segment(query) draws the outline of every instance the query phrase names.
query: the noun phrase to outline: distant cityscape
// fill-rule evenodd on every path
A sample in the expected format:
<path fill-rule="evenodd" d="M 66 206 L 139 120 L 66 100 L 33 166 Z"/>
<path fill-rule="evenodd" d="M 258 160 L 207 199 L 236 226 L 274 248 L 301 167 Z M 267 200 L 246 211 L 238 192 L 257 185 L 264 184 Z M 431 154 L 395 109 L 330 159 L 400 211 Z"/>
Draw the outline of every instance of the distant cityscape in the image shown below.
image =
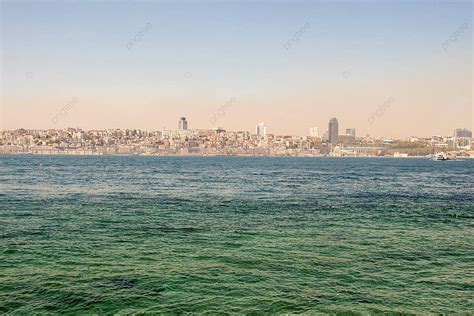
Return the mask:
<path fill-rule="evenodd" d="M 396 157 L 418 157 L 431 156 L 441 152 L 456 156 L 474 158 L 472 131 L 465 128 L 455 129 L 452 136 L 410 137 L 401 139 L 365 137 L 357 137 L 355 128 L 346 128 L 344 133 L 340 133 L 338 118 L 331 118 L 325 131 L 320 135 L 319 127 L 310 127 L 307 136 L 276 135 L 269 133 L 264 122 L 257 123 L 254 133 L 246 131 L 228 131 L 219 127 L 212 129 L 188 129 L 188 120 L 184 117 L 180 117 L 176 130 L 146 131 L 134 129 L 83 130 L 79 128 L 36 130 L 20 129 L 16 130 L 0 131 L 0 154 L 85 155 L 226 155 L 261 156 L 310 156 L 365 157 L 385 156 Z"/>

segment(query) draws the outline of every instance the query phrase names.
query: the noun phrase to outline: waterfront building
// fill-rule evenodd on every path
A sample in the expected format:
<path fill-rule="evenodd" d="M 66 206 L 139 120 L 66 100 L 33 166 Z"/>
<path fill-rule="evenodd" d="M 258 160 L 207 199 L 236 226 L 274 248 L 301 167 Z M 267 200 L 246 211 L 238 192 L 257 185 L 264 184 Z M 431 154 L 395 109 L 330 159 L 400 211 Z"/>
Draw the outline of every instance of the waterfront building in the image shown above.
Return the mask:
<path fill-rule="evenodd" d="M 337 118 L 331 118 L 329 122 L 328 129 L 328 134 L 329 142 L 333 145 L 337 145 L 338 141 L 338 122 Z"/>
<path fill-rule="evenodd" d="M 447 148 L 450 149 L 455 149 L 456 147 L 456 143 L 455 139 L 451 138 L 450 137 L 447 141 L 447 145 L 448 143 Z"/>
<path fill-rule="evenodd" d="M 470 150 L 470 149 L 472 145 L 471 139 L 470 139 L 466 137 L 465 138 L 461 138 L 457 139 L 456 146 L 456 148 L 466 150 Z"/>
<path fill-rule="evenodd" d="M 404 153 L 396 152 L 393 155 L 393 157 L 400 158 L 406 158 L 408 157 L 408 153 Z"/>
<path fill-rule="evenodd" d="M 181 130 L 187 130 L 188 128 L 188 123 L 185 117 L 181 117 L 178 124 L 178 129 Z"/>
<path fill-rule="evenodd" d="M 257 136 L 266 136 L 266 127 L 264 123 L 265 122 L 262 122 L 256 125 L 256 132 Z"/>

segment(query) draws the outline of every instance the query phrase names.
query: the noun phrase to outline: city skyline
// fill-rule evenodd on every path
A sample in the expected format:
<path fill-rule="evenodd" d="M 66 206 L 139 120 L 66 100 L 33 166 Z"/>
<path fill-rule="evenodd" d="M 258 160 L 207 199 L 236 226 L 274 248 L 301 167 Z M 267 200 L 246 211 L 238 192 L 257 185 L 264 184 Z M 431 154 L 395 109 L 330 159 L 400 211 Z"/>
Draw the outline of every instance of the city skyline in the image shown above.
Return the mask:
<path fill-rule="evenodd" d="M 370 138 L 405 139 L 415 137 L 425 138 L 434 136 L 439 137 L 451 137 L 472 138 L 472 130 L 465 127 L 457 127 L 453 129 L 451 134 L 443 134 L 419 135 L 411 134 L 406 137 L 396 137 L 374 136 L 369 134 L 361 135 L 357 135 L 357 128 L 340 128 L 338 119 L 334 116 L 328 121 L 326 130 L 322 129 L 320 134 L 320 128 L 317 126 L 309 127 L 308 131 L 305 135 L 287 134 L 278 134 L 267 131 L 267 126 L 264 122 L 260 122 L 255 125 L 254 133 L 250 133 L 249 130 L 242 129 L 232 130 L 227 129 L 223 126 L 216 126 L 212 128 L 192 127 L 188 129 L 188 121 L 186 117 L 182 116 L 178 119 L 177 128 L 166 128 L 166 127 L 154 129 L 126 128 L 100 128 L 86 129 L 76 126 L 70 126 L 61 128 L 43 129 L 37 129 L 21 128 L 0 130 L 2 132 L 21 130 L 37 130 L 39 131 L 77 129 L 87 131 L 125 130 L 138 130 L 146 132 L 176 132 L 216 130 L 216 131 L 243 132 L 252 134 L 258 136 L 264 137 L 268 135 L 282 136 L 301 137 L 307 136 L 322 139 L 333 145 L 338 144 L 340 137 L 348 136 L 356 138 Z"/>
<path fill-rule="evenodd" d="M 264 121 L 274 134 L 306 135 L 310 126 L 325 126 L 329 118 L 336 117 L 342 122 L 351 122 L 350 126 L 342 124 L 340 129 L 355 128 L 359 135 L 398 137 L 452 134 L 452 128 L 463 127 L 473 130 L 472 89 L 472 6 L 471 2 L 445 3 L 316 3 L 226 4 L 123 3 L 112 5 L 104 3 L 17 3 L 5 0 L 2 5 L 2 100 L 0 129 L 30 128 L 43 129 L 76 126 L 87 129 L 128 128 L 153 129 L 176 126 L 175 118 L 186 114 L 200 128 L 223 126 L 230 130 L 254 130 L 255 122 Z M 105 19 L 111 24 L 103 28 Z"/>
<path fill-rule="evenodd" d="M 255 134 L 248 131 L 228 131 L 217 128 L 212 130 L 200 129 L 188 129 L 186 117 L 180 117 L 177 130 L 147 131 L 132 129 L 94 130 L 86 131 L 74 128 L 54 130 L 30 130 L 0 131 L 0 154 L 93 155 L 205 155 L 282 156 L 294 156 L 317 157 L 325 156 L 348 157 L 373 157 L 377 156 L 402 158 L 407 157 L 431 157 L 439 155 L 446 157 L 444 151 L 449 151 L 451 156 L 473 157 L 472 144 L 472 131 L 465 129 L 455 129 L 453 136 L 444 137 L 434 136 L 427 138 L 412 137 L 408 139 L 381 139 L 366 137 L 355 137 L 355 129 L 347 129 L 345 134 L 339 134 L 337 118 L 333 118 L 329 121 L 328 130 L 322 138 L 267 134 L 265 124 L 262 122 L 256 125 Z"/>

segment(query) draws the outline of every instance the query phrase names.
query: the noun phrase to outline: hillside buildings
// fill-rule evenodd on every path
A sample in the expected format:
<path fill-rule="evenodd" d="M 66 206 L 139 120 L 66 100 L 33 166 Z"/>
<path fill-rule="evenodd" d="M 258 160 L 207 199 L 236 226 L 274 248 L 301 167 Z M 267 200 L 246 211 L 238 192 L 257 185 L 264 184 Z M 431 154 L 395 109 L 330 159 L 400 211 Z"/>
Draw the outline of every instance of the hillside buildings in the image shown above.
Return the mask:
<path fill-rule="evenodd" d="M 177 130 L 148 131 L 133 129 L 84 130 L 77 128 L 38 130 L 21 129 L 8 131 L 0 131 L 0 154 L 97 155 L 217 155 L 322 156 L 391 156 L 404 157 L 432 155 L 439 152 L 450 152 L 460 156 L 474 156 L 472 137 L 463 137 L 459 135 L 473 135 L 470 131 L 465 129 L 455 137 L 432 136 L 428 138 L 418 137 L 411 137 L 403 139 L 390 139 L 367 137 L 355 137 L 354 129 L 346 129 L 346 135 L 338 135 L 338 122 L 336 118 L 332 119 L 329 124 L 328 139 L 312 136 L 273 135 L 267 133 L 265 123 L 259 123 L 254 134 L 247 131 L 227 131 L 223 128 L 207 129 L 188 129 L 187 122 L 183 116 L 179 121 Z"/>

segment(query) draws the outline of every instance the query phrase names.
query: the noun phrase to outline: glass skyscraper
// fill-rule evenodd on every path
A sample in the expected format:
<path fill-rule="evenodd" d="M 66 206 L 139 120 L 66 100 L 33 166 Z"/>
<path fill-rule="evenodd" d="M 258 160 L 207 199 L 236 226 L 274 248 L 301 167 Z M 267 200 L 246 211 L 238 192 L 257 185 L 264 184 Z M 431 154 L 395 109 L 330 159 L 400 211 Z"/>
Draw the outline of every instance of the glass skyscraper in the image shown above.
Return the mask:
<path fill-rule="evenodd" d="M 472 138 L 472 132 L 470 130 L 463 128 L 459 128 L 454 131 L 454 137 L 459 137 Z"/>
<path fill-rule="evenodd" d="M 185 117 L 181 117 L 179 122 L 178 125 L 178 129 L 181 130 L 187 130 L 188 126 L 188 123 Z"/>
<path fill-rule="evenodd" d="M 333 145 L 337 145 L 338 143 L 338 121 L 336 118 L 332 118 L 331 120 L 330 118 L 328 129 L 328 136 L 329 142 Z"/>

